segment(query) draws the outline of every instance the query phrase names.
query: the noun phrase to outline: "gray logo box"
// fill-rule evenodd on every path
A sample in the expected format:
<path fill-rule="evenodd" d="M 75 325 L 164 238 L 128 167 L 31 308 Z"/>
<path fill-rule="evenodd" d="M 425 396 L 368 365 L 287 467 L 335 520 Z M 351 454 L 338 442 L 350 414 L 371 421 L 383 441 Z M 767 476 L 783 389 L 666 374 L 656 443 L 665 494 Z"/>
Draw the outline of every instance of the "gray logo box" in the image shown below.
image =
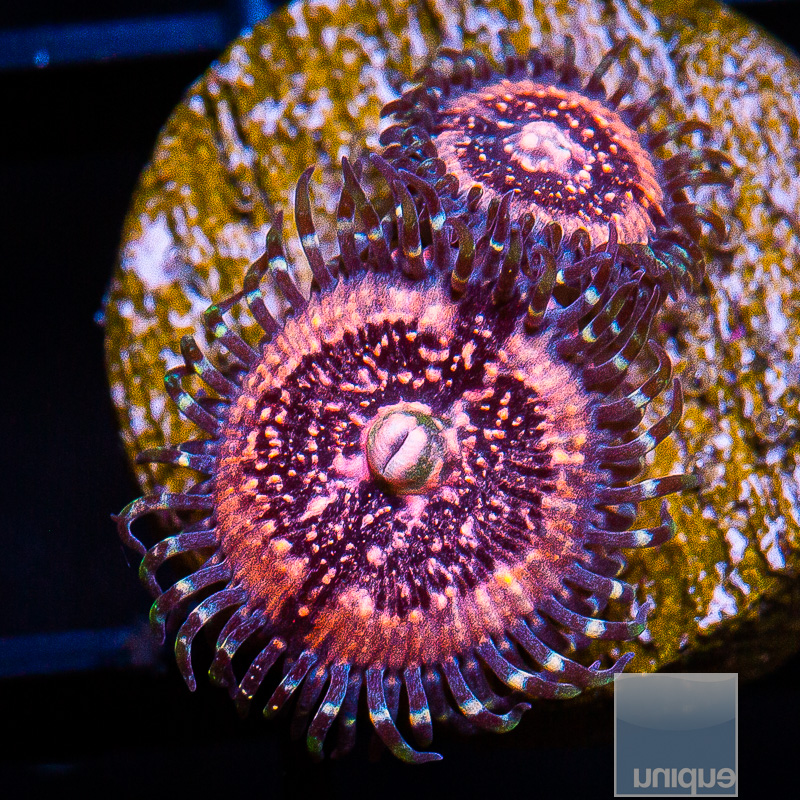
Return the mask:
<path fill-rule="evenodd" d="M 677 797 L 696 795 L 712 797 L 738 797 L 738 673 L 691 673 L 649 674 L 623 673 L 615 675 L 614 686 L 615 728 L 615 797 L 635 797 L 646 796 Z"/>

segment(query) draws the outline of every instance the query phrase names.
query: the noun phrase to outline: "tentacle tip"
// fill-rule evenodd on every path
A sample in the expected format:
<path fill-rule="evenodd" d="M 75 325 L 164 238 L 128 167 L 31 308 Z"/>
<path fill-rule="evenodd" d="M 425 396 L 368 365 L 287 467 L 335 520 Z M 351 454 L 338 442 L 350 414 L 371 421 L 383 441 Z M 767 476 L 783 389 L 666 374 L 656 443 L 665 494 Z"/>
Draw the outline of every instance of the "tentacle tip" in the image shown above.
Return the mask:
<path fill-rule="evenodd" d="M 250 709 L 250 703 L 252 698 L 246 694 L 240 692 L 236 693 L 232 692 L 232 697 L 238 716 L 243 719 L 247 717 Z"/>
<path fill-rule="evenodd" d="M 315 743 L 313 744 L 309 742 L 307 746 L 308 753 L 311 760 L 316 763 L 321 763 L 324 759 L 324 755 L 321 743 Z"/>
<path fill-rule="evenodd" d="M 432 730 L 421 733 L 415 734 L 414 739 L 417 746 L 422 748 L 429 747 L 432 743 L 433 739 L 433 735 Z"/>
<path fill-rule="evenodd" d="M 624 672 L 628 664 L 633 660 L 634 656 L 634 652 L 627 652 L 620 657 L 614 664 L 613 669 L 614 674 L 618 674 Z"/>
<path fill-rule="evenodd" d="M 182 667 L 180 667 L 181 674 L 190 692 L 196 691 L 197 687 L 197 683 L 195 678 L 192 672 L 188 672 Z"/>
<path fill-rule="evenodd" d="M 225 689 L 229 687 L 229 680 L 223 675 L 214 670 L 212 666 L 208 673 L 209 681 L 216 687 Z"/>
<path fill-rule="evenodd" d="M 531 709 L 531 703 L 523 702 L 514 706 L 505 716 L 508 720 L 510 724 L 509 730 L 517 725 L 524 713 Z"/>
<path fill-rule="evenodd" d="M 151 611 L 150 618 L 150 625 L 156 638 L 156 641 L 159 646 L 163 646 L 166 639 L 166 630 L 165 619 L 160 615 L 155 614 Z"/>
<path fill-rule="evenodd" d="M 281 706 L 274 704 L 268 704 L 262 709 L 262 715 L 265 719 L 269 720 L 274 718 L 280 710 Z"/>
<path fill-rule="evenodd" d="M 413 757 L 408 759 L 408 763 L 420 764 L 439 761 L 443 760 L 443 756 L 441 754 L 434 752 L 416 752 Z"/>
<path fill-rule="evenodd" d="M 145 547 L 139 539 L 133 535 L 130 529 L 130 522 L 126 513 L 129 507 L 133 505 L 131 502 L 119 515 L 110 515 L 117 526 L 118 533 L 124 544 L 135 552 L 143 558 L 147 551 Z"/>
<path fill-rule="evenodd" d="M 641 630 L 635 633 L 637 636 L 641 634 L 646 626 L 647 619 L 655 608 L 655 604 L 649 597 L 640 608 L 636 616 L 635 625 L 637 628 L 641 627 Z"/>

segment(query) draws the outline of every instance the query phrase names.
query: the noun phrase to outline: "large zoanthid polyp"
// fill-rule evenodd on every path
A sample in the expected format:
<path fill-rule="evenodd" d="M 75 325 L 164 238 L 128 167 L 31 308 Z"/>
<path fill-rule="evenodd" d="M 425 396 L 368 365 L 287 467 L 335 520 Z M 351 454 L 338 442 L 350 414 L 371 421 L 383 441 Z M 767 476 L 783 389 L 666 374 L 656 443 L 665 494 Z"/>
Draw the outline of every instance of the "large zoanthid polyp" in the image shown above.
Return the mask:
<path fill-rule="evenodd" d="M 569 698 L 608 681 L 629 662 L 630 654 L 586 664 L 580 652 L 592 640 L 606 641 L 609 649 L 643 632 L 650 603 L 636 604 L 632 587 L 618 578 L 626 549 L 658 545 L 673 533 L 665 504 L 655 527 L 636 527 L 638 504 L 695 486 L 695 478 L 683 474 L 638 481 L 644 458 L 681 420 L 682 392 L 665 351 L 649 336 L 665 290 L 624 254 L 612 224 L 605 242 L 593 247 L 577 232 L 566 238 L 554 221 L 542 241 L 512 223 L 508 235 L 489 247 L 467 217 L 446 214 L 440 198 L 375 156 L 392 207 L 382 216 L 346 160 L 337 217 L 338 254 L 324 260 L 310 208 L 308 169 L 297 186 L 294 216 L 314 281 L 310 299 L 298 290 L 284 252 L 280 213 L 267 236 L 266 251 L 247 271 L 242 290 L 205 311 L 206 332 L 228 356 L 214 364 L 188 336 L 180 342 L 184 363 L 166 374 L 167 393 L 206 437 L 142 453 L 142 460 L 192 469 L 202 478 L 185 491 L 156 493 L 134 501 L 117 517 L 121 539 L 142 555 L 141 575 L 155 596 L 151 620 L 163 632 L 170 616 L 184 619 L 176 638 L 177 663 L 193 689 L 192 641 L 206 625 L 217 633 L 210 677 L 227 688 L 242 710 L 262 691 L 266 716 L 279 712 L 295 694 L 293 731 L 306 735 L 311 754 L 321 755 L 330 727 L 337 724 L 336 753 L 352 747 L 359 698 L 365 690 L 369 717 L 378 736 L 397 757 L 416 763 L 440 757 L 418 749 L 430 744 L 434 719 L 465 729 L 511 730 L 532 698 Z M 139 517 L 163 511 L 181 523 L 178 531 L 147 549 L 131 528 Z M 262 331 L 261 341 L 247 341 L 228 319 L 236 305 L 246 307 Z M 198 567 L 170 585 L 162 586 L 166 560 L 194 552 Z M 652 399 L 664 392 L 671 398 L 667 415 L 644 426 L 641 420 Z M 285 319 L 270 313 L 264 299 L 276 286 L 291 308 Z M 206 388 L 191 395 L 185 386 L 199 377 Z M 621 619 L 612 622 L 603 615 L 610 604 Z"/>

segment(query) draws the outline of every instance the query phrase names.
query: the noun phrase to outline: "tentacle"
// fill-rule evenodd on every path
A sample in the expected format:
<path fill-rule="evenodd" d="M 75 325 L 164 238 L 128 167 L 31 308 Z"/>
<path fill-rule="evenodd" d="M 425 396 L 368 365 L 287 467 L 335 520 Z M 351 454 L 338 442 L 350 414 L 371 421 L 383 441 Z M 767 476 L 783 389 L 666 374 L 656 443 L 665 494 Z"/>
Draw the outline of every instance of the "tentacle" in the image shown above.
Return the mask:
<path fill-rule="evenodd" d="M 692 240 L 676 231 L 668 231 L 662 234 L 657 241 L 653 243 L 653 247 L 657 248 L 658 260 L 673 278 L 677 284 L 691 288 L 701 283 L 703 278 L 705 266 L 702 254 Z"/>
<path fill-rule="evenodd" d="M 442 677 L 435 667 L 428 666 L 423 673 L 423 682 L 432 718 L 441 724 L 449 724 L 458 732 L 462 734 L 471 734 L 476 730 L 474 725 L 466 718 L 452 708 L 446 696 Z"/>
<path fill-rule="evenodd" d="M 604 639 L 629 640 L 639 635 L 645 630 L 646 620 L 652 606 L 646 603 L 640 609 L 635 619 L 617 622 L 609 621 L 586 617 L 568 609 L 554 597 L 543 598 L 541 609 L 557 622 L 569 629 L 583 634 L 591 639 Z"/>
<path fill-rule="evenodd" d="M 638 355 L 649 336 L 649 332 L 656 312 L 661 302 L 661 291 L 656 286 L 645 308 L 629 336 L 623 337 L 623 341 L 613 355 L 606 361 L 596 366 L 585 366 L 582 374 L 587 387 L 594 387 L 611 383 L 619 383 L 625 376 L 630 366 Z"/>
<path fill-rule="evenodd" d="M 519 229 L 515 225 L 511 230 L 509 246 L 499 275 L 492 293 L 492 299 L 495 304 L 500 305 L 506 303 L 514 296 L 522 258 L 522 246 Z"/>
<path fill-rule="evenodd" d="M 457 239 L 457 246 L 458 254 L 455 265 L 451 274 L 451 287 L 454 293 L 459 296 L 466 290 L 473 270 L 475 258 L 475 244 L 471 231 L 460 218 L 454 218 L 450 222 Z"/>
<path fill-rule="evenodd" d="M 604 93 L 602 79 L 628 43 L 629 39 L 623 39 L 615 44 L 612 48 L 607 51 L 600 61 L 587 82 L 585 88 L 586 94 L 591 94 Z"/>
<path fill-rule="evenodd" d="M 649 339 L 646 344 L 658 360 L 658 366 L 655 371 L 639 388 L 622 398 L 597 406 L 595 410 L 595 420 L 598 425 L 609 426 L 620 424 L 645 407 L 666 388 L 670 381 L 672 373 L 672 366 L 669 357 L 664 349 L 655 340 Z"/>
<path fill-rule="evenodd" d="M 662 168 L 665 175 L 671 177 L 684 171 L 692 169 L 709 168 L 707 167 L 732 169 L 733 163 L 728 155 L 719 150 L 708 147 L 700 147 L 680 152 L 668 158 L 662 162 Z"/>
<path fill-rule="evenodd" d="M 633 128 L 638 128 L 645 123 L 655 110 L 660 105 L 669 97 L 669 91 L 665 87 L 661 86 L 652 93 L 648 99 L 643 102 L 634 104 L 627 109 L 631 116 L 631 123 Z"/>
<path fill-rule="evenodd" d="M 248 368 L 253 367 L 258 359 L 258 353 L 239 336 L 231 330 L 223 318 L 223 314 L 228 312 L 233 306 L 241 300 L 244 292 L 240 292 L 219 303 L 211 305 L 203 314 L 203 320 L 204 326 L 210 335 L 219 340 L 229 352 L 233 354 L 238 360 Z"/>
<path fill-rule="evenodd" d="M 721 216 L 708 205 L 691 203 L 675 203 L 672 207 L 672 215 L 694 240 L 699 239 L 699 231 L 689 229 L 698 223 L 703 222 L 710 226 L 714 234 L 713 241 L 718 245 L 724 243 L 727 238 L 727 227 Z"/>
<path fill-rule="evenodd" d="M 421 747 L 428 747 L 432 741 L 433 734 L 431 714 L 422 680 L 420 666 L 407 667 L 403 674 L 408 698 L 410 724 L 416 740 Z"/>
<path fill-rule="evenodd" d="M 565 253 L 560 254 L 561 265 L 557 272 L 556 279 L 556 286 L 578 288 L 591 276 L 593 271 L 606 261 L 613 258 L 611 253 L 601 250 L 572 260 L 571 254 Z M 551 251 L 552 247 L 548 246 Z"/>
<path fill-rule="evenodd" d="M 657 546 L 671 539 L 675 530 L 675 525 L 669 514 L 665 500 L 661 505 L 660 514 L 661 524 L 657 527 L 623 531 L 611 531 L 599 529 L 592 526 L 587 526 L 584 531 L 584 537 L 589 544 L 598 544 L 605 547 L 622 548 L 643 548 Z"/>
<path fill-rule="evenodd" d="M 580 689 L 568 683 L 561 683 L 545 679 L 540 676 L 517 667 L 510 663 L 499 651 L 491 640 L 487 639 L 480 644 L 477 651 L 491 670 L 506 686 L 522 693 L 531 698 L 556 699 L 566 699 L 580 694 Z"/>
<path fill-rule="evenodd" d="M 467 210 L 474 213 L 479 207 L 484 190 L 481 185 L 477 185 L 470 188 L 467 194 L 466 201 Z"/>
<path fill-rule="evenodd" d="M 391 718 L 386 703 L 383 680 L 384 668 L 371 667 L 366 670 L 367 699 L 370 718 L 378 735 L 390 751 L 398 758 L 409 763 L 423 763 L 431 761 L 441 760 L 441 755 L 433 752 L 424 753 L 414 750 L 404 739 Z"/>
<path fill-rule="evenodd" d="M 356 722 L 359 699 L 363 682 L 363 675 L 360 668 L 351 668 L 348 679 L 346 692 L 339 718 L 338 733 L 336 746 L 331 755 L 333 759 L 343 756 L 350 752 L 354 746 L 356 733 Z"/>
<path fill-rule="evenodd" d="M 609 224 L 609 234 L 608 239 L 602 251 L 612 256 L 611 257 L 616 259 L 619 245 L 618 232 L 615 223 L 611 222 Z"/>
<path fill-rule="evenodd" d="M 636 519 L 638 515 L 638 506 L 634 503 L 628 502 L 613 506 L 613 509 L 607 508 L 602 509 L 603 523 L 606 529 L 617 531 L 625 531 L 629 529 Z"/>
<path fill-rule="evenodd" d="M 435 180 L 434 187 L 440 197 L 454 198 L 457 196 L 459 188 L 459 183 L 457 177 L 454 175 L 448 173 Z"/>
<path fill-rule="evenodd" d="M 557 275 L 556 261 L 552 253 L 546 247 L 534 247 L 530 256 L 539 256 L 541 264 L 536 281 L 529 294 L 525 325 L 529 333 L 535 333 L 542 327 L 548 304 L 551 298 Z"/>
<path fill-rule="evenodd" d="M 597 456 L 602 463 L 606 464 L 626 461 L 640 458 L 652 450 L 662 441 L 673 432 L 679 423 L 683 412 L 683 397 L 680 381 L 676 378 L 673 383 L 673 392 L 670 412 L 655 423 L 648 431 L 641 433 L 638 437 L 627 443 L 616 445 L 600 445 L 597 449 Z"/>
<path fill-rule="evenodd" d="M 596 343 L 601 335 L 610 327 L 616 323 L 621 311 L 637 287 L 637 282 L 627 282 L 616 289 L 609 299 L 592 319 L 581 329 L 574 334 L 564 337 L 557 343 L 556 350 L 560 358 L 571 358 L 577 356 L 589 346 Z M 614 333 L 620 332 L 618 326 Z"/>
<path fill-rule="evenodd" d="M 500 203 L 494 227 L 492 228 L 489 238 L 489 247 L 483 262 L 482 271 L 483 277 L 490 280 L 495 278 L 500 259 L 506 248 L 510 225 L 510 208 L 513 192 L 508 192 L 503 197 Z"/>
<path fill-rule="evenodd" d="M 552 71 L 554 65 L 551 57 L 537 48 L 531 48 L 528 53 L 528 60 L 533 77 L 536 77 L 546 72 Z"/>
<path fill-rule="evenodd" d="M 630 94 L 639 76 L 635 66 L 629 62 L 625 66 L 623 77 L 615 91 L 607 98 L 607 104 L 611 109 L 616 109 L 625 97 Z"/>
<path fill-rule="evenodd" d="M 559 596 L 563 605 L 570 610 L 588 617 L 599 617 L 608 605 L 609 597 L 601 593 L 588 593 L 575 585 L 575 581 L 562 580 L 559 589 Z"/>
<path fill-rule="evenodd" d="M 274 637 L 253 660 L 236 690 L 232 694 L 237 709 L 242 716 L 246 714 L 251 700 L 260 687 L 269 671 L 281 655 L 285 652 L 287 645 L 285 641 L 278 637 Z"/>
<path fill-rule="evenodd" d="M 265 251 L 260 257 L 250 265 L 244 276 L 243 289 L 247 305 L 251 313 L 264 332 L 266 338 L 271 339 L 281 328 L 275 318 L 267 308 L 261 286 L 263 278 L 269 267 L 270 259 Z"/>
<path fill-rule="evenodd" d="M 291 667 L 273 693 L 263 710 L 264 718 L 270 718 L 279 712 L 304 679 L 317 660 L 317 656 L 311 651 L 305 649 Z"/>
<path fill-rule="evenodd" d="M 511 628 L 511 634 L 533 660 L 540 664 L 545 671 L 553 675 L 563 676 L 565 680 L 583 689 L 601 686 L 606 684 L 613 680 L 613 675 L 622 671 L 633 656 L 632 652 L 625 654 L 606 670 L 586 667 L 558 653 L 543 642 L 524 621 L 520 621 Z"/>
<path fill-rule="evenodd" d="M 304 253 L 316 282 L 322 291 L 329 289 L 335 284 L 335 280 L 326 266 L 323 258 L 319 240 L 313 220 L 309 190 L 310 178 L 316 168 L 312 166 L 304 171 L 298 181 L 295 191 L 295 220 Z"/>
<path fill-rule="evenodd" d="M 395 144 L 400 144 L 401 136 L 405 133 L 407 129 L 406 125 L 400 124 L 394 124 L 396 125 L 391 125 L 384 129 L 379 136 L 379 144 L 383 147 L 388 149 L 390 147 Z M 412 105 L 411 99 L 409 97 L 409 105 Z"/>
<path fill-rule="evenodd" d="M 390 101 L 383 105 L 378 116 L 382 119 L 392 115 L 401 115 L 412 109 L 413 105 L 411 92 L 400 97 Z"/>
<path fill-rule="evenodd" d="M 195 372 L 208 386 L 224 397 L 230 399 L 238 394 L 239 388 L 237 384 L 227 378 L 214 367 L 198 346 L 192 336 L 186 335 L 181 338 L 180 347 L 181 353 L 188 368 Z"/>
<path fill-rule="evenodd" d="M 514 698 L 507 695 L 498 695 L 490 685 L 485 671 L 474 652 L 467 652 L 461 658 L 461 672 L 468 686 L 473 692 L 477 698 L 488 710 L 497 714 L 507 713 L 512 707 Z"/>
<path fill-rule="evenodd" d="M 267 234 L 265 255 L 268 260 L 269 270 L 278 287 L 295 312 L 298 313 L 306 307 L 308 301 L 297 287 L 289 271 L 289 267 L 284 252 L 282 228 L 283 230 L 283 211 L 277 211 L 274 216 L 273 223 Z"/>
<path fill-rule="evenodd" d="M 163 593 L 155 577 L 155 574 L 162 564 L 171 557 L 195 550 L 214 547 L 218 546 L 216 530 L 191 533 L 182 533 L 163 539 L 156 544 L 144 555 L 139 568 L 139 577 L 154 597 Z"/>
<path fill-rule="evenodd" d="M 190 613 L 178 632 L 175 643 L 175 652 L 177 665 L 190 691 L 194 691 L 196 687 L 196 682 L 191 663 L 191 648 L 194 637 L 206 623 L 218 613 L 233 606 L 241 605 L 247 598 L 246 591 L 241 587 L 232 587 L 220 591 L 210 596 L 203 601 Z"/>
<path fill-rule="evenodd" d="M 436 181 L 447 175 L 447 168 L 445 163 L 442 159 L 438 158 L 429 158 L 418 164 L 407 164 L 414 170 L 414 174 L 427 182 L 432 181 Z M 411 172 L 404 166 L 397 168 L 405 172 Z M 403 163 L 396 160 L 392 163 Z M 388 156 L 385 150 L 383 155 Z"/>
<path fill-rule="evenodd" d="M 566 572 L 565 577 L 580 587 L 589 590 L 605 600 L 620 600 L 629 603 L 633 600 L 634 594 L 633 588 L 630 584 L 589 571 L 579 564 L 573 563 Z"/>
<path fill-rule="evenodd" d="M 598 503 L 607 503 L 613 505 L 626 502 L 640 503 L 646 500 L 662 497 L 672 493 L 681 492 L 696 488 L 699 484 L 697 476 L 692 474 L 681 474 L 646 480 L 638 484 L 620 487 L 606 487 L 598 489 L 596 497 Z"/>
<path fill-rule="evenodd" d="M 145 515 L 159 511 L 193 511 L 212 510 L 214 506 L 214 500 L 213 495 L 207 494 L 162 493 L 144 496 L 137 499 L 128 504 L 118 515 L 112 515 L 112 519 L 116 522 L 119 535 L 124 545 L 143 556 L 147 553 L 144 545 L 132 534 L 131 527 L 136 520 Z"/>
<path fill-rule="evenodd" d="M 468 72 L 470 79 L 477 80 L 486 80 L 491 74 L 491 70 L 487 59 L 478 51 L 473 48 L 461 54 L 459 61 L 467 74 Z"/>
<path fill-rule="evenodd" d="M 392 721 L 396 723 L 399 709 L 400 694 L 402 687 L 402 681 L 398 675 L 394 670 L 389 670 L 385 676 L 383 682 L 387 706 Z"/>
<path fill-rule="evenodd" d="M 145 450 L 138 454 L 136 458 L 136 463 L 167 463 L 196 470 L 211 476 L 217 465 L 217 457 L 209 454 L 188 453 L 178 447 L 163 446 Z"/>
<path fill-rule="evenodd" d="M 238 690 L 232 662 L 238 650 L 249 638 L 263 627 L 265 623 L 262 615 L 244 606 L 234 613 L 220 632 L 216 645 L 215 653 L 209 668 L 209 678 L 217 685 L 228 688 L 232 696 Z"/>
<path fill-rule="evenodd" d="M 581 319 L 590 314 L 604 301 L 608 284 L 615 284 L 619 269 L 612 258 L 606 254 L 598 254 L 600 258 L 600 263 L 590 285 L 571 304 L 555 314 L 555 324 L 561 329 L 569 329 Z"/>
<path fill-rule="evenodd" d="M 449 257 L 449 240 L 445 228 L 446 216 L 442 208 L 438 193 L 427 181 L 406 170 L 399 170 L 400 177 L 413 187 L 422 197 L 427 210 L 431 229 L 434 268 L 438 272 L 442 272 L 447 268 Z"/>
<path fill-rule="evenodd" d="M 564 57 L 559 67 L 558 74 L 562 82 L 567 85 L 572 85 L 577 83 L 579 78 L 579 74 L 575 64 L 575 42 L 572 36 L 566 35 L 565 41 Z"/>
<path fill-rule="evenodd" d="M 300 738 L 307 728 L 309 715 L 316 704 L 329 678 L 329 669 L 324 665 L 317 664 L 311 671 L 304 682 L 300 692 L 290 726 L 290 737 L 294 740 Z"/>
<path fill-rule="evenodd" d="M 355 226 L 354 222 L 355 202 L 347 189 L 343 188 L 340 194 L 337 210 L 337 238 L 341 260 L 346 274 L 351 275 L 356 273 L 361 267 L 361 262 L 355 242 Z"/>
<path fill-rule="evenodd" d="M 664 195 L 670 195 L 681 189 L 690 188 L 697 188 L 708 185 L 720 185 L 730 187 L 733 183 L 733 179 L 724 173 L 708 169 L 694 169 L 682 173 L 668 180 L 663 187 Z"/>
<path fill-rule="evenodd" d="M 576 261 L 588 258 L 592 252 L 592 239 L 588 231 L 584 228 L 580 227 L 573 231 L 570 235 L 567 243 L 565 249 L 570 252 L 572 256 Z"/>
<path fill-rule="evenodd" d="M 475 696 L 468 686 L 454 658 L 449 657 L 441 665 L 451 692 L 462 713 L 474 724 L 482 728 L 498 732 L 506 732 L 516 727 L 523 713 L 531 707 L 527 702 L 518 704 L 506 714 L 500 715 L 492 714 Z"/>
<path fill-rule="evenodd" d="M 529 211 L 524 211 L 519 220 L 519 225 L 521 237 L 524 245 L 527 241 L 528 237 L 532 232 L 536 221 L 534 215 Z"/>
<path fill-rule="evenodd" d="M 219 436 L 221 428 L 221 421 L 205 410 L 189 393 L 182 389 L 181 380 L 189 374 L 188 368 L 184 366 L 178 366 L 169 370 L 164 377 L 164 384 L 170 397 L 183 415 L 192 422 L 215 438 Z"/>
<path fill-rule="evenodd" d="M 333 665 L 330 669 L 330 682 L 326 693 L 321 704 L 313 718 L 309 727 L 307 739 L 307 747 L 313 759 L 318 760 L 322 758 L 324 740 L 332 724 L 341 711 L 347 690 L 350 665 L 340 663 Z"/>
<path fill-rule="evenodd" d="M 652 151 L 670 141 L 677 141 L 683 137 L 695 133 L 699 133 L 706 137 L 710 136 L 712 132 L 712 128 L 708 123 L 698 120 L 689 120 L 680 122 L 667 124 L 657 132 L 649 137 L 648 142 L 648 146 Z"/>
<path fill-rule="evenodd" d="M 342 165 L 345 187 L 354 200 L 356 213 L 360 216 L 366 231 L 370 249 L 376 261 L 378 270 L 386 272 L 391 271 L 393 267 L 391 257 L 380 219 L 372 204 L 368 200 L 346 156 L 342 161 Z"/>
<path fill-rule="evenodd" d="M 405 270 L 412 279 L 421 279 L 427 273 L 422 253 L 422 246 L 418 214 L 412 198 L 403 182 L 398 178 L 390 184 L 396 202 L 395 209 L 398 225 L 399 241 L 405 260 Z"/>
<path fill-rule="evenodd" d="M 160 637 L 160 641 L 164 642 L 166 619 L 170 611 L 176 608 L 179 604 L 199 591 L 217 583 L 230 580 L 231 574 L 231 568 L 227 562 L 223 561 L 202 568 L 175 583 L 156 600 L 151 607 L 150 614 L 150 620 L 151 624 Z"/>

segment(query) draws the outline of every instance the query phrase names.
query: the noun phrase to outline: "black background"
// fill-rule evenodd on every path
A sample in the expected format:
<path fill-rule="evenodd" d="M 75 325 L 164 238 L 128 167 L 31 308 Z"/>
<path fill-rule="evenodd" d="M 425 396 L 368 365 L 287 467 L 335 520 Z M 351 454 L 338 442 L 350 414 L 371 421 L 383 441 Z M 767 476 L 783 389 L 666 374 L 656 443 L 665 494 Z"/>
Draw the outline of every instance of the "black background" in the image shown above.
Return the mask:
<path fill-rule="evenodd" d="M 108 517 L 138 494 L 120 445 L 104 373 L 101 328 L 93 322 L 116 259 L 122 222 L 139 173 L 148 158 L 158 131 L 190 82 L 204 71 L 215 55 L 208 53 L 0 74 L 1 269 L 3 337 L 0 402 L 2 480 L 0 484 L 0 637 L 142 623 L 149 601 Z M 312 766 L 299 747 L 288 744 L 285 723 L 266 724 L 256 715 L 241 723 L 225 695 L 201 682 L 196 697 L 185 690 L 167 647 L 157 667 L 139 670 L 112 665 L 93 672 L 0 680 L 0 729 L 11 736 L 0 752 L 0 789 L 9 796 L 92 788 L 120 797 L 187 792 L 186 796 L 399 796 L 566 795 L 611 796 L 613 761 L 611 704 L 573 710 L 566 725 L 558 706 L 534 707 L 513 734 L 457 740 L 437 730 L 435 747 L 446 756 L 442 764 L 411 768 L 386 757 L 371 761 L 367 745 L 346 761 Z M 798 750 L 800 658 L 771 675 L 740 688 L 740 775 L 743 791 L 770 794 L 792 778 Z M 744 4 L 738 7 L 797 49 L 799 31 L 787 29 L 790 2 Z M 29 10 L 11 23 L 33 24 L 40 20 Z M 68 20 L 99 17 L 94 7 Z"/>

